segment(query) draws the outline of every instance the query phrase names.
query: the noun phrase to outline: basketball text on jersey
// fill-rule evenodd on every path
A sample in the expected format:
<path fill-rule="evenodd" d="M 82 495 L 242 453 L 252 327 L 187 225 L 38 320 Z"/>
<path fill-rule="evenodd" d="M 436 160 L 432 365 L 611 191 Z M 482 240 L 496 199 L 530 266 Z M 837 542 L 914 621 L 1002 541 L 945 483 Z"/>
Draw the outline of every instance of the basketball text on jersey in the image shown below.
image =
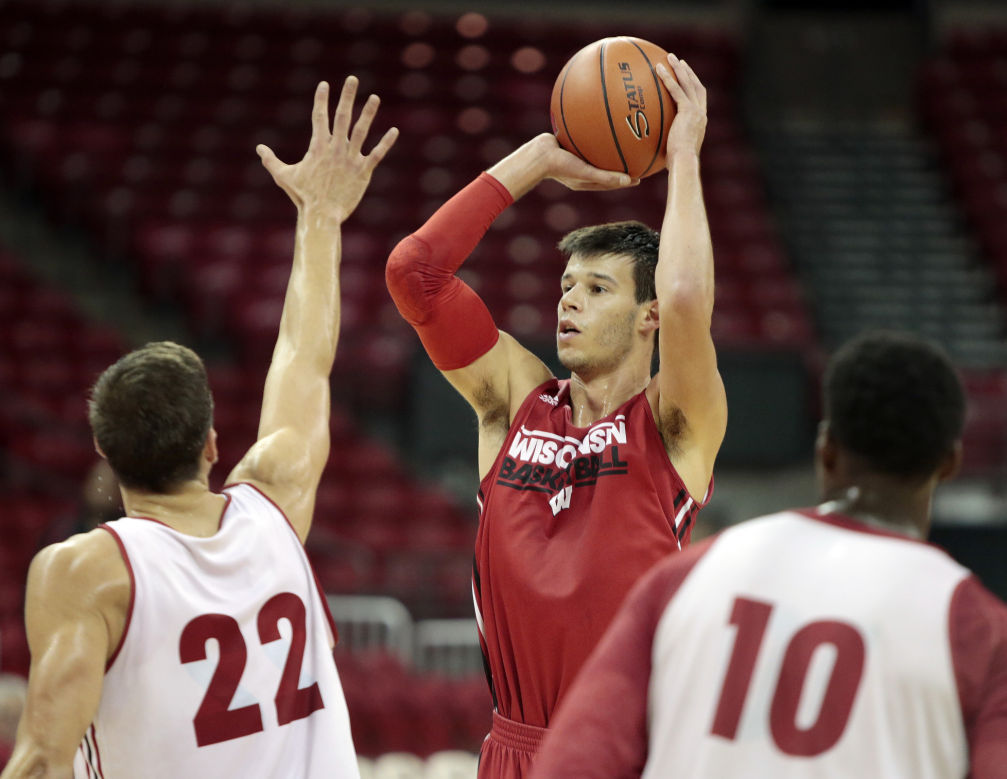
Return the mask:
<path fill-rule="evenodd" d="M 627 445 L 626 416 L 619 414 L 611 421 L 601 422 L 591 427 L 583 438 L 557 435 L 546 431 L 532 430 L 522 426 L 514 437 L 500 467 L 497 484 L 515 489 L 537 491 L 551 495 L 550 502 L 554 516 L 569 506 L 573 488 L 579 485 L 592 485 L 601 477 L 628 473 L 628 462 L 619 458 L 619 445 Z"/>

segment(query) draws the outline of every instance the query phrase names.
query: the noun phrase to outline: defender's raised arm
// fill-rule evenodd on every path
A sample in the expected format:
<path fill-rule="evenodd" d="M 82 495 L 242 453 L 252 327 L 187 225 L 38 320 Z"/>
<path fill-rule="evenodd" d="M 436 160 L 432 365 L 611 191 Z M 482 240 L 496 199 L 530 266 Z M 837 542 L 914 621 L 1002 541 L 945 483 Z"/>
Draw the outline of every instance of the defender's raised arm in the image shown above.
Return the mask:
<path fill-rule="evenodd" d="M 351 118 L 358 82 L 352 75 L 345 80 L 331 129 L 328 116 L 328 84 L 322 82 L 317 88 L 312 116 L 312 137 L 304 159 L 293 165 L 283 164 L 266 145 L 256 148 L 265 168 L 296 205 L 298 212 L 293 264 L 286 294 L 277 342 L 265 384 L 258 440 L 229 477 L 229 482 L 250 481 L 263 489 L 284 510 L 303 542 L 309 529 L 317 485 L 329 453 L 329 380 L 339 336 L 340 296 L 341 226 L 359 204 L 374 170 L 397 139 L 397 129 L 389 129 L 368 155 L 362 149 L 378 108 L 379 99 L 371 94 L 351 130 Z"/>

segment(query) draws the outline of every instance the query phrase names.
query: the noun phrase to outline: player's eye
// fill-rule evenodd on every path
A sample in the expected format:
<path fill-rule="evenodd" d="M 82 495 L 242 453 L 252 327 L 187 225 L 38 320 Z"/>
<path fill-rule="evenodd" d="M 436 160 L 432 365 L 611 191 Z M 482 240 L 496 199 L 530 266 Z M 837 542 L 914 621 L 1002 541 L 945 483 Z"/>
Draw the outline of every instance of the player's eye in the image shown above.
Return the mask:
<path fill-rule="evenodd" d="M 592 292 L 596 293 L 600 293 L 606 291 L 606 288 L 602 286 L 598 285 L 594 285 L 592 288 Z"/>

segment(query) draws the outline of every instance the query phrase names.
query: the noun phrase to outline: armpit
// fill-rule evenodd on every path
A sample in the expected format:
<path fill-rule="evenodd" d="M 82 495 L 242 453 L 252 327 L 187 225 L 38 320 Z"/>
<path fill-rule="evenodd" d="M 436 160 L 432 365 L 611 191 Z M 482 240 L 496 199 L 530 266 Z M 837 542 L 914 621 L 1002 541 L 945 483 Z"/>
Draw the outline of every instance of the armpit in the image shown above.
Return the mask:
<path fill-rule="evenodd" d="M 661 415 L 658 421 L 658 431 L 667 452 L 670 456 L 681 453 L 681 445 L 687 432 L 688 426 L 686 417 L 683 411 L 677 407 Z"/>
<path fill-rule="evenodd" d="M 478 413 L 481 431 L 489 432 L 491 431 L 508 430 L 510 422 L 508 405 L 497 390 L 488 382 L 484 382 L 475 393 L 474 400 Z"/>

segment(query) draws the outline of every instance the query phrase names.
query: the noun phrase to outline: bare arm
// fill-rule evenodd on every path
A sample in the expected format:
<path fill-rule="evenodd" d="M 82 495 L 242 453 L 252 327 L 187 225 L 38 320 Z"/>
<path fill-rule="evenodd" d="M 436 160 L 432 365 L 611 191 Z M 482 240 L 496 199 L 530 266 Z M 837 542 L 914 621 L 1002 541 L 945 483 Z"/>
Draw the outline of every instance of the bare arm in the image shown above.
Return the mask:
<path fill-rule="evenodd" d="M 464 367 L 442 373 L 476 411 L 480 422 L 479 461 L 480 478 L 488 472 L 505 438 L 511 421 L 528 393 L 551 377 L 551 373 L 542 361 L 505 332 L 488 352 Z M 517 200 L 544 180 L 553 178 L 573 190 L 606 190 L 637 184 L 623 173 L 598 170 L 561 148 L 553 134 L 542 134 L 529 141 L 487 171 Z"/>
<path fill-rule="evenodd" d="M 128 606 L 130 587 L 128 574 L 111 536 L 103 530 L 96 530 L 42 550 L 34 560 L 29 572 L 26 601 L 26 626 L 32 660 L 27 696 L 13 755 L 2 775 L 3 779 L 71 777 L 75 752 L 96 713 L 100 701 L 106 663 L 120 640 Z"/>
<path fill-rule="evenodd" d="M 373 171 L 396 140 L 397 129 L 390 129 L 367 156 L 361 150 L 380 102 L 376 96 L 369 97 L 351 131 L 351 117 L 358 79 L 346 78 L 330 132 L 328 114 L 328 84 L 321 82 L 315 94 L 310 147 L 302 160 L 294 165 L 283 164 L 265 145 L 257 147 L 264 166 L 298 208 L 293 265 L 286 293 L 279 332 L 266 380 L 257 441 L 229 476 L 228 482 L 247 481 L 257 485 L 283 509 L 303 542 L 309 531 L 317 486 L 329 454 L 330 376 L 339 335 L 340 309 L 339 269 L 341 256 L 341 226 L 362 199 Z"/>
<path fill-rule="evenodd" d="M 700 180 L 699 153 L 706 127 L 706 91 L 687 64 L 670 55 L 677 82 L 662 64 L 657 67 L 678 108 L 668 137 L 668 196 L 655 278 L 660 322 L 659 351 L 661 368 L 657 377 L 659 421 L 671 459 L 690 493 L 697 501 L 704 498 L 727 424 L 726 397 L 710 330 L 714 299 L 713 250 Z"/>

